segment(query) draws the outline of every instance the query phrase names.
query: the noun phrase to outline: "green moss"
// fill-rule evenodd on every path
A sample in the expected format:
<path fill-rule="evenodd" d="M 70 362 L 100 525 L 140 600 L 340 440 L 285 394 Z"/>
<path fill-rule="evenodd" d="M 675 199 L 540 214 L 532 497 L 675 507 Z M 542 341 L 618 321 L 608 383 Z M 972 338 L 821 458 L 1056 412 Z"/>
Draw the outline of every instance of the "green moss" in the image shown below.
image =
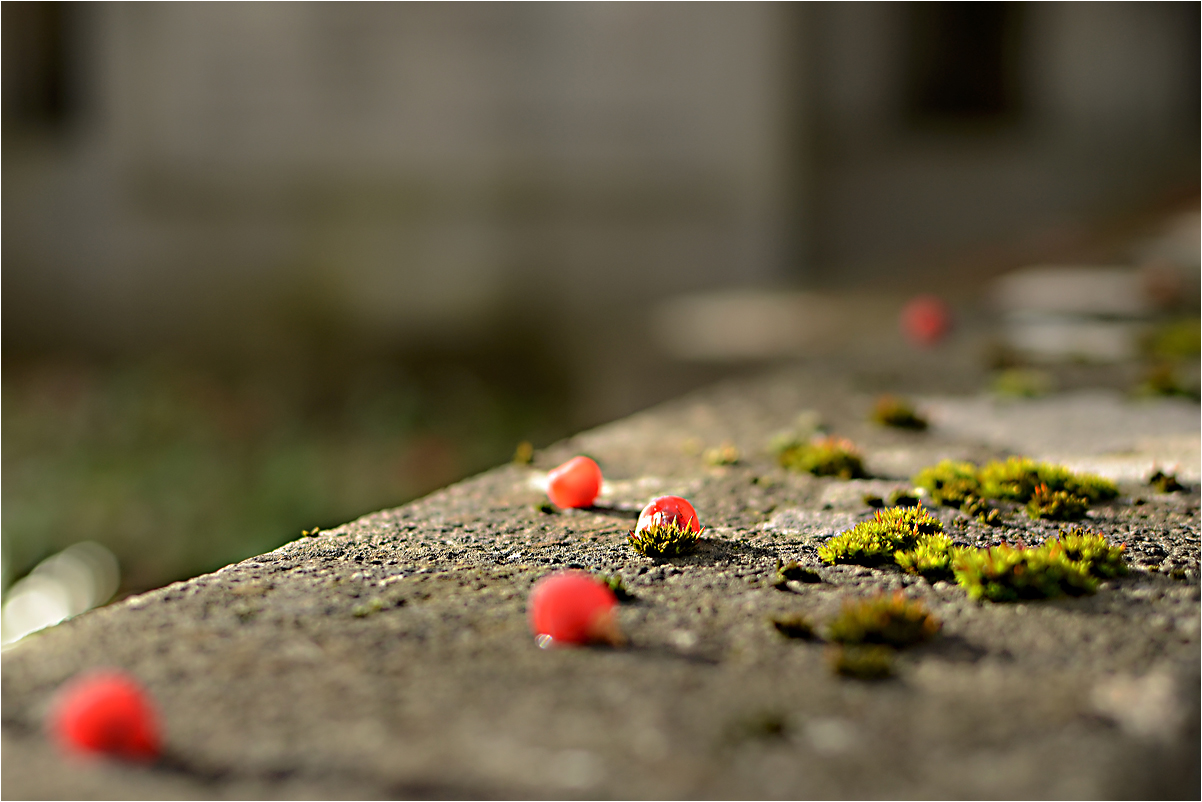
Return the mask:
<path fill-rule="evenodd" d="M 1148 351 L 1153 355 L 1165 358 L 1178 358 L 1197 357 L 1202 351 L 1202 322 L 1195 318 L 1177 321 L 1161 327 L 1148 340 Z"/>
<path fill-rule="evenodd" d="M 954 546 L 951 538 L 943 534 L 922 535 L 911 550 L 895 552 L 894 559 L 897 565 L 907 572 L 920 575 L 931 582 L 953 579 L 952 560 L 958 549 Z"/>
<path fill-rule="evenodd" d="M 1082 595 L 1096 592 L 1097 580 L 1091 575 L 1088 564 L 1071 560 L 1061 546 L 1049 544 L 1036 548 L 1025 548 L 1002 545 L 986 549 L 966 549 L 956 554 L 952 562 L 955 578 L 971 598 L 1002 602 L 1048 598 L 1064 595 Z"/>
<path fill-rule="evenodd" d="M 979 497 L 980 489 L 976 466 L 968 462 L 958 462 L 951 460 L 943 460 L 936 465 L 924 469 L 914 476 L 912 481 L 916 486 L 925 490 L 933 503 L 945 506 L 960 507 L 969 499 Z"/>
<path fill-rule="evenodd" d="M 987 523 L 996 523 L 985 500 L 1013 501 L 1025 504 L 1031 501 L 1042 486 L 1046 502 L 1054 506 L 1059 515 L 1074 508 L 1074 500 L 1067 497 L 1072 496 L 1090 504 L 1116 497 L 1119 490 L 1112 482 L 1096 475 L 1073 472 L 1062 466 L 1016 457 L 1002 461 L 994 461 L 978 468 L 970 463 L 945 460 L 921 471 L 912 479 L 915 485 L 925 490 L 934 503 L 960 508 L 969 515 L 984 516 Z M 1058 492 L 1068 496 L 1054 496 Z"/>
<path fill-rule="evenodd" d="M 554 505 L 546 501 L 544 501 L 533 505 L 534 510 L 543 514 L 557 514 L 558 511 Z"/>
<path fill-rule="evenodd" d="M 534 450 L 532 444 L 528 441 L 521 441 L 516 448 L 512 460 L 515 464 L 522 465 L 527 465 L 531 464 L 533 460 Z"/>
<path fill-rule="evenodd" d="M 780 634 L 787 638 L 809 640 L 815 639 L 816 635 L 811 621 L 805 616 L 801 614 L 787 614 L 770 619 L 771 623 Z"/>
<path fill-rule="evenodd" d="M 620 603 L 629 603 L 637 600 L 637 597 L 627 589 L 620 574 L 615 573 L 613 574 L 600 574 L 596 577 L 608 587 Z"/>
<path fill-rule="evenodd" d="M 874 566 L 894 562 L 894 552 L 913 548 L 921 536 L 942 532 L 942 523 L 931 515 L 925 507 L 894 508 L 879 510 L 871 520 L 860 523 L 848 531 L 832 537 L 818 549 L 819 558 L 831 564 L 846 563 Z"/>
<path fill-rule="evenodd" d="M 727 729 L 726 740 L 731 743 L 736 743 L 749 740 L 771 740 L 785 738 L 789 732 L 788 720 L 784 714 L 774 710 L 760 710 L 732 722 Z"/>
<path fill-rule="evenodd" d="M 1028 515 L 1033 519 L 1042 519 L 1064 521 L 1077 520 L 1083 517 L 1088 506 L 1088 499 L 1082 496 L 1078 496 L 1063 490 L 1051 491 L 1045 486 L 1041 485 L 1029 501 L 1026 508 Z"/>
<path fill-rule="evenodd" d="M 740 453 L 736 447 L 730 443 L 724 443 L 721 447 L 707 449 L 703 454 L 703 458 L 706 463 L 713 466 L 733 465 L 738 463 L 740 459 Z"/>
<path fill-rule="evenodd" d="M 1074 528 L 1066 532 L 1062 532 L 1057 538 L 1046 541 L 1045 546 L 1052 547 L 1058 544 L 1067 558 L 1082 565 L 1092 576 L 1103 578 L 1111 578 L 1127 574 L 1128 569 L 1124 560 L 1125 545 L 1113 546 L 1102 535 L 1078 528 Z"/>
<path fill-rule="evenodd" d="M 877 399 L 871 416 L 872 420 L 880 425 L 916 431 L 922 431 L 928 428 L 928 421 L 918 415 L 912 406 L 905 401 L 892 395 L 882 395 Z"/>
<path fill-rule="evenodd" d="M 837 674 L 851 678 L 869 681 L 885 680 L 893 675 L 894 651 L 888 647 L 876 645 L 859 645 L 857 646 L 840 646 L 831 650 L 829 660 L 832 670 Z"/>
<path fill-rule="evenodd" d="M 366 617 L 378 612 L 383 609 L 385 605 L 382 599 L 378 598 L 371 598 L 368 602 L 357 605 L 352 608 L 352 615 L 358 618 Z"/>
<path fill-rule="evenodd" d="M 1051 390 L 1053 382 L 1051 375 L 1045 371 L 1034 369 L 1014 367 L 1001 370 L 994 375 L 991 386 L 994 393 L 1003 397 L 1026 398 L 1038 397 L 1045 395 Z"/>
<path fill-rule="evenodd" d="M 1185 490 L 1185 486 L 1180 483 L 1175 474 L 1167 474 L 1157 469 L 1148 479 L 1147 484 L 1162 493 L 1167 493 Z"/>
<path fill-rule="evenodd" d="M 900 648 L 924 641 L 935 635 L 942 628 L 939 620 L 930 614 L 920 601 L 909 600 L 899 591 L 889 596 L 878 594 L 872 598 L 845 602 L 841 612 L 829 625 L 827 636 L 830 641 L 846 644 L 878 644 Z"/>
<path fill-rule="evenodd" d="M 627 540 L 635 551 L 645 556 L 658 558 L 680 556 L 690 553 L 695 549 L 700 532 L 694 532 L 689 529 L 680 527 L 674 521 L 666 524 L 650 526 L 640 532 L 631 532 Z"/>
<path fill-rule="evenodd" d="M 786 564 L 778 557 L 776 568 L 776 574 L 772 585 L 778 589 L 786 590 L 788 582 L 793 581 L 805 583 L 821 583 L 823 580 L 817 572 L 802 566 L 794 560 Z"/>
<path fill-rule="evenodd" d="M 1014 456 L 1003 462 L 995 461 L 982 466 L 979 471 L 982 498 L 1008 500 L 1024 503 L 1030 500 L 1041 485 L 1046 485 L 1050 491 L 1065 491 L 1074 495 L 1084 497 L 1090 504 L 1116 497 L 1118 493 L 1117 487 L 1111 482 L 1099 476 L 1085 473 L 1075 473 L 1061 466 Z"/>
<path fill-rule="evenodd" d="M 844 479 L 863 478 L 867 476 L 863 466 L 861 455 L 852 443 L 844 438 L 832 437 L 825 437 L 806 443 L 791 442 L 781 450 L 778 458 L 781 465 L 789 469 L 801 472 L 806 472 L 819 476 L 836 476 Z"/>

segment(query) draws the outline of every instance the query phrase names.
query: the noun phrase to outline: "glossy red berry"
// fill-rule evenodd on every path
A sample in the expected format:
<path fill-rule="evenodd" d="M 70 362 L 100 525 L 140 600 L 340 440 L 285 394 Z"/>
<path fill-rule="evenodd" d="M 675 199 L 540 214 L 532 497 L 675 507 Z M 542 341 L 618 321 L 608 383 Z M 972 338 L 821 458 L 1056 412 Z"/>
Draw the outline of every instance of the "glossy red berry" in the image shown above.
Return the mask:
<path fill-rule="evenodd" d="M 689 501 L 677 496 L 663 496 L 654 499 L 641 511 L 635 530 L 635 535 L 652 526 L 662 526 L 673 524 L 683 531 L 699 533 L 701 528 L 697 513 Z"/>
<path fill-rule="evenodd" d="M 551 501 L 559 507 L 574 508 L 591 506 L 599 493 L 602 485 L 602 473 L 596 462 L 585 456 L 577 456 L 549 472 L 547 494 Z"/>
<path fill-rule="evenodd" d="M 541 646 L 560 645 L 578 645 L 601 642 L 620 645 L 622 637 L 617 625 L 615 610 L 618 601 L 610 588 L 590 575 L 579 571 L 565 571 L 544 577 L 535 584 L 529 598 L 528 614 L 530 626 Z"/>
<path fill-rule="evenodd" d="M 149 761 L 157 757 L 161 749 L 158 715 L 149 696 L 134 679 L 119 671 L 96 671 L 76 678 L 61 690 L 51 714 L 50 724 L 53 734 L 64 747 L 71 751 L 104 754 L 131 760 Z"/>
<path fill-rule="evenodd" d="M 935 296 L 924 295 L 915 297 L 908 302 L 901 313 L 901 328 L 906 337 L 913 343 L 920 346 L 930 346 L 936 344 L 945 337 L 951 326 L 951 317 L 949 309 L 941 299 Z"/>

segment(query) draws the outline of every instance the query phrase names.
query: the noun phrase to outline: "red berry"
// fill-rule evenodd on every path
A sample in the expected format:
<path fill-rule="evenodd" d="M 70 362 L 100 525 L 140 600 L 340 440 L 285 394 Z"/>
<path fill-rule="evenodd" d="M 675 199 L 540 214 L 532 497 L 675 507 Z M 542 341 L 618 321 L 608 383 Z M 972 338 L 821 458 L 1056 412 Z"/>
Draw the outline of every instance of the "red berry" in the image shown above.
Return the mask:
<path fill-rule="evenodd" d="M 623 640 L 615 618 L 616 597 L 608 587 L 587 573 L 576 571 L 564 571 L 544 577 L 535 584 L 530 595 L 528 613 L 530 626 L 542 646 L 604 642 L 619 646 Z"/>
<path fill-rule="evenodd" d="M 662 496 L 654 499 L 644 508 L 639 517 L 635 530 L 635 535 L 652 526 L 660 526 L 674 524 L 682 530 L 699 533 L 701 529 L 698 517 L 692 505 L 686 499 L 676 496 Z"/>
<path fill-rule="evenodd" d="M 151 699 L 136 681 L 122 672 L 101 670 L 78 677 L 61 690 L 51 713 L 50 723 L 52 732 L 67 750 L 89 753 L 100 753 L 132 760 L 152 760 L 158 756 L 161 747 L 158 717 Z"/>
<path fill-rule="evenodd" d="M 559 507 L 574 508 L 591 506 L 600 491 L 602 482 L 602 473 L 596 462 L 585 456 L 577 456 L 549 472 L 547 493 L 551 501 Z"/>
<path fill-rule="evenodd" d="M 951 318 L 949 309 L 942 300 L 935 296 L 926 295 L 915 297 L 908 302 L 901 313 L 901 327 L 904 334 L 915 344 L 921 346 L 931 346 L 942 340 L 950 328 Z"/>

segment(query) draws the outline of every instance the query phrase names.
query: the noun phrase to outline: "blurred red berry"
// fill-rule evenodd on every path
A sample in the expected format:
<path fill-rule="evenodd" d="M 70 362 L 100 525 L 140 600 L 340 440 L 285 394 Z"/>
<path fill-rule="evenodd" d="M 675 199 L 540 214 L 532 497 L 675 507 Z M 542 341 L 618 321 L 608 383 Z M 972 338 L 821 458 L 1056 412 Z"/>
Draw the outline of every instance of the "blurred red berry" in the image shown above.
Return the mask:
<path fill-rule="evenodd" d="M 920 346 L 932 346 L 944 338 L 951 326 L 951 315 L 947 306 L 938 296 L 924 295 L 911 299 L 904 307 L 901 314 L 901 328 L 906 337 L 913 343 Z"/>
<path fill-rule="evenodd" d="M 605 585 L 587 573 L 567 570 L 544 577 L 535 584 L 530 595 L 528 613 L 530 626 L 542 646 L 555 645 L 577 645 L 600 642 L 621 645 L 623 638 L 617 626 L 615 611 L 617 600 L 613 592 Z"/>
<path fill-rule="evenodd" d="M 562 508 L 574 508 L 591 506 L 599 493 L 602 485 L 602 473 L 596 462 L 586 456 L 576 456 L 548 473 L 548 496 L 553 503 Z"/>
<path fill-rule="evenodd" d="M 134 679 L 119 671 L 96 671 L 76 678 L 61 690 L 51 713 L 51 730 L 60 743 L 68 750 L 89 753 L 99 753 L 131 760 L 148 761 L 157 757 L 161 749 L 158 717 L 151 698 Z"/>
<path fill-rule="evenodd" d="M 652 500 L 641 512 L 635 530 L 635 535 L 650 527 L 674 524 L 683 531 L 700 532 L 701 528 L 698 517 L 692 505 L 686 499 L 676 496 L 663 496 Z"/>

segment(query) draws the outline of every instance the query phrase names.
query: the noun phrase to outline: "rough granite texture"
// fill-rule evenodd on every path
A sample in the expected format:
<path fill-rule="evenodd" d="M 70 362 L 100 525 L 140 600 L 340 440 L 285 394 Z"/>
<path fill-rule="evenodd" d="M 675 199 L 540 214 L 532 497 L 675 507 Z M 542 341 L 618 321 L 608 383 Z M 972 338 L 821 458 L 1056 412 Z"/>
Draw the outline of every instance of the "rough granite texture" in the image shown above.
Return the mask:
<path fill-rule="evenodd" d="M 572 438 L 537 454 L 534 467 L 505 465 L 405 506 L 288 543 L 277 551 L 83 615 L 23 641 L 3 655 L 3 796 L 10 798 L 493 798 L 910 798 L 1199 798 L 1199 498 L 1196 472 L 1198 407 L 1184 402 L 1098 402 L 1096 395 L 1012 403 L 978 433 L 965 409 L 990 416 L 989 401 L 927 397 L 935 425 L 927 434 L 886 430 L 865 422 L 873 400 L 832 375 L 797 370 L 721 385 Z M 1094 460 L 1121 478 L 1138 466 L 1176 459 L 1191 484 L 1186 492 L 1158 494 L 1136 479 L 1123 479 L 1120 499 L 1091 510 L 1085 525 L 1127 544 L 1131 573 L 1087 597 L 1015 604 L 973 603 L 958 588 L 883 569 L 823 565 L 815 554 L 823 540 L 872 514 L 861 498 L 908 487 L 907 476 L 943 457 L 985 460 L 1046 441 L 1065 459 Z M 41 721 L 57 687 L 81 669 L 120 666 L 144 681 L 163 709 L 169 754 L 152 768 L 64 757 L 44 735 Z M 870 683 L 835 676 L 826 643 L 784 639 L 768 622 L 777 613 L 803 612 L 822 627 L 848 599 L 896 589 L 925 602 L 945 626 L 932 642 L 900 653 L 896 678 Z M 619 574 L 638 600 L 620 607 L 629 647 L 540 650 L 527 629 L 524 604 L 532 582 L 551 571 L 571 566 Z M 766 442 L 807 408 L 862 447 L 873 479 L 848 482 L 789 473 L 775 464 Z M 624 542 L 641 505 L 665 492 L 688 496 L 708 528 L 696 554 L 662 562 L 638 556 Z M 539 473 L 580 452 L 601 463 L 608 483 L 596 509 L 540 512 Z M 993 529 L 952 510 L 937 511 L 955 538 L 976 543 L 1036 542 L 1059 528 L 1014 509 Z M 822 583 L 772 587 L 778 557 L 818 570 Z M 735 465 L 708 466 L 697 451 L 728 440 L 743 455 Z M 1135 433 L 1129 443 L 1115 433 L 1114 413 Z M 1064 419 L 1080 423 L 1076 442 L 1065 432 Z"/>

